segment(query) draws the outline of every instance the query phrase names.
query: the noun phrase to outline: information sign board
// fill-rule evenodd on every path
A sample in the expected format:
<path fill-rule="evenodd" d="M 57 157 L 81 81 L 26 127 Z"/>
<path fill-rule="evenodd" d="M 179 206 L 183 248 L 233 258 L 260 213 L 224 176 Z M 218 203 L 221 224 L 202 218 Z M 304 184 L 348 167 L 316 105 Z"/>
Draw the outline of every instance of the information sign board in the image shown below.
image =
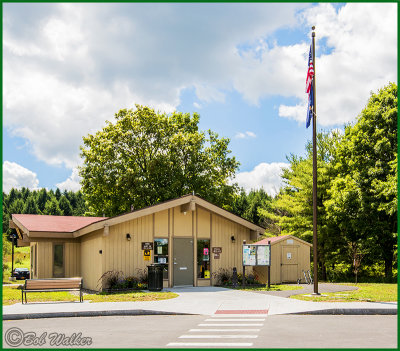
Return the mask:
<path fill-rule="evenodd" d="M 271 259 L 270 245 L 243 245 L 243 266 L 269 266 Z"/>

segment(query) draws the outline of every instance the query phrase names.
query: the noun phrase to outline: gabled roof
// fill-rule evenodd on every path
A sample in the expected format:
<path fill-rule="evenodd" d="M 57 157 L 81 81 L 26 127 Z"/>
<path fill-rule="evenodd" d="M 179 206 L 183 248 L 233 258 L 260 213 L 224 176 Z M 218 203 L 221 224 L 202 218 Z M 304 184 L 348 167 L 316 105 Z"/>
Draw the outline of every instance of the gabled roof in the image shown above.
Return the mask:
<path fill-rule="evenodd" d="M 313 245 L 309 243 L 292 235 L 282 235 L 280 236 L 272 237 L 263 239 L 253 244 L 254 245 L 267 245 L 269 240 L 271 243 L 271 245 L 273 245 L 283 240 L 291 238 L 301 242 L 311 247 Z"/>
<path fill-rule="evenodd" d="M 33 215 L 12 214 L 12 221 L 29 236 L 33 236 L 37 237 L 44 236 L 49 237 L 48 233 L 63 233 L 64 237 L 69 238 L 73 238 L 81 236 L 103 228 L 107 226 L 110 226 L 168 209 L 182 205 L 189 204 L 198 205 L 212 212 L 244 226 L 259 233 L 263 233 L 265 229 L 245 219 L 219 207 L 195 195 L 188 195 L 175 199 L 171 200 L 110 218 L 104 217 L 83 217 L 61 216 Z"/>
<path fill-rule="evenodd" d="M 15 224 L 21 227 L 30 232 L 39 232 L 72 233 L 90 224 L 106 219 L 105 217 L 92 217 L 70 216 L 37 215 L 31 214 L 13 214 L 12 219 Z"/>
<path fill-rule="evenodd" d="M 137 218 L 151 214 L 182 205 L 192 203 L 200 206 L 219 215 L 250 229 L 260 233 L 264 233 L 265 229 L 249 221 L 226 210 L 207 201 L 196 195 L 186 195 L 179 198 L 174 199 L 127 213 L 115 217 L 111 217 L 102 221 L 96 222 L 78 230 L 73 236 L 76 237 L 86 234 L 95 230 L 101 229 L 105 227 L 117 224 Z"/>

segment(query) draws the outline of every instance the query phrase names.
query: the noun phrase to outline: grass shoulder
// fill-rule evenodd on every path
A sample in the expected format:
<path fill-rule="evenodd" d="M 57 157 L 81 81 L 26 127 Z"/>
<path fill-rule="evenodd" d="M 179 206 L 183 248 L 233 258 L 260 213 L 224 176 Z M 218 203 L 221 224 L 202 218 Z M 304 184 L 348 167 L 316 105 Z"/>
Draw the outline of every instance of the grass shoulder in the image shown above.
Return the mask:
<path fill-rule="evenodd" d="M 171 292 L 154 292 L 136 291 L 134 292 L 112 293 L 84 294 L 84 300 L 92 302 L 124 302 L 147 301 L 153 301 L 177 298 L 179 295 Z M 27 293 L 28 302 L 36 302 L 79 301 L 79 296 L 75 293 L 66 291 L 66 292 L 59 291 L 61 292 L 31 292 Z M 18 289 L 18 286 L 8 286 L 3 288 L 3 305 L 10 305 L 21 302 L 21 289 Z"/>
<path fill-rule="evenodd" d="M 371 283 L 360 283 L 356 284 L 350 283 L 341 283 L 337 285 L 344 285 L 357 287 L 357 290 L 345 291 L 330 293 L 323 293 L 319 296 L 316 296 L 309 294 L 294 295 L 289 298 L 307 301 L 324 302 L 397 302 L 397 284 Z"/>

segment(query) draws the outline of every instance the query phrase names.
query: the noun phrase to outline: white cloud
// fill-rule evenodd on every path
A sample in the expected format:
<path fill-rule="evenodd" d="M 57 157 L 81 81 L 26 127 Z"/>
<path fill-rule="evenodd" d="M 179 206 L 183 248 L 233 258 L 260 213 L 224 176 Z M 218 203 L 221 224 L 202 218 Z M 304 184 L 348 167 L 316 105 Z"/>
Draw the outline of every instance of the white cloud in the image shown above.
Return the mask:
<path fill-rule="evenodd" d="M 238 55 L 236 46 L 244 42 L 253 42 L 283 26 L 290 27 L 296 23 L 295 12 L 308 5 L 297 4 L 51 4 L 4 4 L 4 53 L 4 124 L 13 134 L 27 139 L 32 147 L 33 154 L 40 160 L 52 165 L 63 165 L 71 169 L 77 165 L 82 136 L 99 129 L 121 108 L 132 107 L 134 103 L 149 105 L 157 110 L 173 112 L 180 103 L 180 95 L 183 89 L 194 88 L 200 102 L 224 101 L 226 89 L 232 89 L 238 65 L 247 65 Z"/>
<path fill-rule="evenodd" d="M 337 12 L 331 4 L 322 4 L 305 10 L 302 15 L 307 24 L 316 26 L 316 56 L 317 119 L 320 125 L 326 126 L 353 121 L 365 106 L 371 91 L 376 91 L 386 85 L 389 81 L 397 82 L 397 21 L 397 4 L 379 3 L 349 3 L 342 7 Z M 279 106 L 279 113 L 281 117 L 291 118 L 303 123 L 306 118 L 306 111 L 307 97 L 304 90 L 306 71 L 306 60 L 303 60 L 302 75 L 301 79 L 296 79 L 296 90 L 291 91 L 293 95 L 303 102 L 295 106 Z M 320 40 L 326 41 L 326 45 L 332 49 L 330 53 L 321 53 Z M 308 44 L 303 50 L 304 55 L 308 54 Z"/>
<path fill-rule="evenodd" d="M 256 134 L 255 133 L 250 131 L 245 131 L 247 132 L 240 132 L 236 133 L 235 138 L 240 139 L 252 138 L 256 138 Z"/>
<path fill-rule="evenodd" d="M 28 188 L 32 190 L 38 189 L 39 181 L 37 178 L 37 174 L 22 166 L 14 162 L 4 161 L 3 164 L 3 190 L 6 194 L 12 189 L 10 188 L 15 188 L 19 189 L 23 187 Z"/>
<path fill-rule="evenodd" d="M 317 30 L 317 45 L 323 38 L 333 52 L 320 54 L 316 63 L 317 81 L 317 110 L 319 125 L 327 126 L 353 120 L 365 104 L 370 92 L 397 78 L 397 17 L 396 4 L 384 3 L 346 3 L 338 12 L 329 4 L 233 4 L 93 4 L 87 3 L 47 4 L 9 3 L 4 5 L 3 53 L 4 85 L 4 124 L 13 134 L 28 139 L 35 157 L 52 165 L 64 165 L 72 170 L 79 162 L 79 147 L 82 143 L 82 137 L 101 128 L 120 108 L 131 107 L 136 103 L 150 105 L 157 110 L 173 112 L 179 104 L 182 91 L 192 88 L 199 100 L 197 107 L 214 101 L 223 102 L 229 92 L 237 91 L 248 103 L 257 105 L 262 98 L 278 95 L 298 99 L 295 107 L 283 103 L 279 108 L 279 116 L 305 122 L 306 95 L 304 91 L 306 67 L 309 44 L 304 42 L 283 46 L 265 41 L 280 29 L 303 29 L 315 23 Z"/>
<path fill-rule="evenodd" d="M 277 194 L 279 190 L 283 185 L 281 177 L 282 169 L 289 167 L 289 164 L 283 163 L 260 163 L 252 170 L 248 172 L 241 172 L 237 174 L 234 181 L 238 183 L 240 187 L 242 187 L 248 192 L 252 189 L 259 189 L 262 187 L 269 195 L 273 196 Z"/>
<path fill-rule="evenodd" d="M 64 190 L 76 192 L 76 191 L 80 190 L 81 186 L 80 184 L 81 178 L 79 175 L 79 172 L 77 168 L 74 168 L 72 172 L 70 177 L 69 177 L 64 181 L 56 184 L 56 185 L 60 190 Z"/>

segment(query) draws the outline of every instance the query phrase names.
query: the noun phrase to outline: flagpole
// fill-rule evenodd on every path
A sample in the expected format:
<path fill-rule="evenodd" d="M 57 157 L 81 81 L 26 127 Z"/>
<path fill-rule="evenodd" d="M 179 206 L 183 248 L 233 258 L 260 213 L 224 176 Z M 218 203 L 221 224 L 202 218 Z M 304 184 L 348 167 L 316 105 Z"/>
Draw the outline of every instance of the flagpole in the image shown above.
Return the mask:
<path fill-rule="evenodd" d="M 318 291 L 318 271 L 317 248 L 317 156 L 316 133 L 316 84 L 315 80 L 316 75 L 315 44 L 315 25 L 312 28 L 312 54 L 314 73 L 312 85 L 313 93 L 313 109 L 312 113 L 313 129 L 313 263 L 314 267 L 313 271 L 314 283 L 314 295 L 320 295 Z"/>

